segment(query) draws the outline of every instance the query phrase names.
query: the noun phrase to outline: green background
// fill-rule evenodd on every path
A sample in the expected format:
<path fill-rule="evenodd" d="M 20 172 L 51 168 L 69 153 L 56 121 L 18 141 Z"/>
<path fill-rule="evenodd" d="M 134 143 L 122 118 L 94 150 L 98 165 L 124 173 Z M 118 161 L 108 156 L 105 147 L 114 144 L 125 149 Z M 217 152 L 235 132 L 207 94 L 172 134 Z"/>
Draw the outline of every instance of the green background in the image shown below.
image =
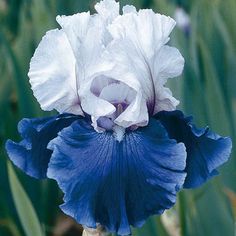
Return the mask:
<path fill-rule="evenodd" d="M 17 236 L 36 236 L 49 235 L 58 236 L 81 235 L 81 227 L 69 218 L 63 215 L 58 206 L 62 201 L 62 194 L 53 180 L 38 181 L 27 176 L 9 163 L 4 148 L 4 144 L 7 138 L 19 140 L 16 127 L 19 120 L 25 117 L 36 117 L 45 116 L 50 114 L 40 110 L 39 106 L 32 94 L 27 76 L 30 59 L 42 36 L 50 29 L 58 27 L 55 20 L 56 15 L 61 14 L 67 15 L 82 11 L 93 10 L 94 1 L 72 0 L 0 0 L 0 236 L 10 235 Z M 207 125 L 215 131 L 225 136 L 231 136 L 234 144 L 235 139 L 236 95 L 236 0 L 123 0 L 120 5 L 132 4 L 138 8 L 151 8 L 158 12 L 173 16 L 177 6 L 182 6 L 191 17 L 191 32 L 188 36 L 177 26 L 171 36 L 171 44 L 179 48 L 186 61 L 184 72 L 182 78 L 172 80 L 169 84 L 174 94 L 181 102 L 180 108 L 187 114 L 192 114 L 196 123 L 201 127 Z M 141 229 L 134 229 L 133 234 L 137 236 L 173 236 L 177 235 L 190 236 L 236 236 L 236 159 L 234 149 L 230 161 L 220 169 L 221 175 L 215 178 L 196 190 L 184 190 L 179 193 L 176 206 L 163 217 L 151 217 Z"/>

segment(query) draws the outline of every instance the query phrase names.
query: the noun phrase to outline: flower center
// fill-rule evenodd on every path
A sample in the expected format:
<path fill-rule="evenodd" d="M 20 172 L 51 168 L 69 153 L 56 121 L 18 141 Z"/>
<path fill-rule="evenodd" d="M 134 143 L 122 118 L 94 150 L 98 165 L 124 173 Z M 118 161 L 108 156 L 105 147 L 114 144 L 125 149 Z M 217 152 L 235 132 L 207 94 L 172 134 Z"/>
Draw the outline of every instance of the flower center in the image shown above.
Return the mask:
<path fill-rule="evenodd" d="M 115 139 L 119 142 L 121 142 L 123 139 L 125 132 L 125 128 L 118 125 L 114 123 L 114 121 L 128 106 L 128 104 L 124 103 L 118 103 L 118 104 L 114 102 L 115 103 L 110 102 L 116 107 L 116 110 L 112 115 L 103 117 L 100 117 L 97 121 L 98 126 L 104 129 L 109 131 L 113 131 L 113 135 Z"/>
<path fill-rule="evenodd" d="M 136 92 L 130 87 L 124 83 L 120 81 L 104 76 L 97 76 L 93 81 L 90 89 L 92 93 L 100 99 L 107 101 L 115 107 L 114 112 L 109 114 L 104 112 L 104 115 L 100 115 L 96 121 L 95 127 L 101 128 L 100 130 L 114 131 L 114 137 L 119 141 L 121 141 L 125 131 L 125 127 L 121 129 L 117 127 L 116 119 L 121 116 L 124 111 L 126 111 L 136 96 Z M 100 109 L 104 109 L 102 106 Z"/>
<path fill-rule="evenodd" d="M 125 133 L 125 128 L 118 125 L 114 125 L 113 128 L 113 135 L 115 139 L 119 142 L 121 142 L 123 140 Z"/>
<path fill-rule="evenodd" d="M 107 130 L 112 130 L 115 125 L 116 125 L 114 121 L 119 115 L 123 113 L 128 106 L 128 105 L 130 105 L 125 102 L 120 103 L 114 102 L 112 102 L 110 103 L 116 107 L 116 111 L 112 114 L 108 116 L 101 116 L 97 121 L 98 126 Z"/>

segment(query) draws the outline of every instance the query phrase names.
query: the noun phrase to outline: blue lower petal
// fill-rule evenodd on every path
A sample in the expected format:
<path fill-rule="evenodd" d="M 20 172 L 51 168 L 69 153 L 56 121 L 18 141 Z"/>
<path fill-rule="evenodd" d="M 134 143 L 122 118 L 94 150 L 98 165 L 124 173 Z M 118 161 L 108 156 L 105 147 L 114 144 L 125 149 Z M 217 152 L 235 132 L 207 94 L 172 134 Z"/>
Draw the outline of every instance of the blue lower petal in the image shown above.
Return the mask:
<path fill-rule="evenodd" d="M 37 119 L 24 119 L 19 122 L 18 126 L 18 130 L 20 134 L 23 139 L 21 142 L 17 143 L 9 139 L 6 143 L 6 149 L 9 156 L 13 163 L 22 170 L 29 175 L 36 178 L 46 178 L 46 174 L 49 160 L 51 156 L 52 151 L 47 148 L 48 143 L 57 136 L 57 133 L 69 125 L 79 117 L 73 115 L 67 114 L 63 114 L 61 115 L 55 116 Z"/>
<path fill-rule="evenodd" d="M 161 214 L 166 209 L 172 207 L 176 199 L 176 193 L 183 185 L 186 175 L 184 171 L 186 163 L 186 154 L 184 144 L 177 144 L 175 140 L 169 139 L 166 131 L 162 125 L 157 120 L 151 120 L 148 126 L 135 131 L 126 133 L 123 140 L 119 142 L 115 140 L 111 133 L 107 132 L 103 133 L 98 133 L 87 123 L 81 119 L 73 123 L 70 127 L 63 129 L 55 139 L 49 143 L 49 148 L 53 150 L 48 169 L 48 177 L 56 180 L 64 193 L 64 204 L 60 207 L 65 213 L 73 217 L 80 223 L 88 227 L 95 228 L 97 223 L 101 224 L 110 232 L 116 232 L 121 235 L 126 235 L 130 233 L 130 225 L 137 227 L 142 225 L 149 216 L 155 214 Z"/>
<path fill-rule="evenodd" d="M 162 123 L 167 130 L 169 134 L 170 138 L 173 138 L 177 140 L 177 142 L 182 142 L 185 144 L 187 153 L 187 159 L 186 168 L 187 176 L 184 185 L 185 188 L 191 188 L 198 187 L 210 178 L 218 174 L 216 169 L 228 160 L 231 152 L 232 144 L 231 139 L 227 137 L 222 137 L 212 132 L 207 128 L 200 129 L 196 128 L 192 121 L 192 117 L 185 117 L 181 111 L 177 111 L 169 112 L 164 111 L 157 114 L 156 118 Z"/>

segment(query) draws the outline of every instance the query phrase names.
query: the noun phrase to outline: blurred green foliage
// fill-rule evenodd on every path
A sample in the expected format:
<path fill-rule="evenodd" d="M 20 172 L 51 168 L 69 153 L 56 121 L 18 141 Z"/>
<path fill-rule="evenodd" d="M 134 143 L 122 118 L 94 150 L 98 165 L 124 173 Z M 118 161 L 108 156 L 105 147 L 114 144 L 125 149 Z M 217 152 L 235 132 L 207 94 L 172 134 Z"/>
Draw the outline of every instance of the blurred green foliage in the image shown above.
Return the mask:
<path fill-rule="evenodd" d="M 4 148 L 4 144 L 7 138 L 19 139 L 16 130 L 18 121 L 24 117 L 36 117 L 48 115 L 48 113 L 42 112 L 32 94 L 27 76 L 30 59 L 41 38 L 47 30 L 58 27 L 55 20 L 56 15 L 61 14 L 67 15 L 82 11 L 93 10 L 94 1 L 78 0 L 0 0 L 0 236 L 11 236 L 73 235 L 80 235 L 81 229 L 74 221 L 64 216 L 57 207 L 62 201 L 62 195 L 53 181 L 37 181 L 23 174 L 9 164 Z M 185 69 L 181 79 L 169 81 L 173 92 L 181 102 L 180 107 L 188 114 L 192 114 L 195 118 L 195 122 L 201 126 L 207 124 L 218 133 L 231 136 L 235 144 L 236 116 L 236 0 L 121 0 L 121 5 L 132 4 L 138 8 L 151 8 L 161 13 L 173 16 L 177 7 L 182 7 L 191 17 L 191 32 L 187 34 L 177 27 L 172 34 L 171 44 L 179 48 L 186 61 Z M 203 236 L 207 235 L 222 236 L 235 236 L 236 198 L 236 158 L 234 150 L 230 160 L 221 170 L 221 175 L 215 178 L 197 190 L 184 190 L 179 194 L 176 206 L 163 217 L 151 217 L 142 228 L 133 230 L 135 236 L 152 236 L 156 235 L 165 236 L 179 235 L 188 236 Z"/>

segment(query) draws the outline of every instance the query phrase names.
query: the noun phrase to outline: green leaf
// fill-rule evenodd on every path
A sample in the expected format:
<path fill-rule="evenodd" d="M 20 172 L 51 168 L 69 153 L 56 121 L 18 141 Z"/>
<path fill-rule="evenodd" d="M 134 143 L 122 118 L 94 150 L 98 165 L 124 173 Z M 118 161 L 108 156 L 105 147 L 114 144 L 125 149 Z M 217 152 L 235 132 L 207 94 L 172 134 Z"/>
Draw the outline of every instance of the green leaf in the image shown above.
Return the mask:
<path fill-rule="evenodd" d="M 154 216 L 149 218 L 142 228 L 136 228 L 132 230 L 132 234 L 135 236 L 151 235 L 162 236 L 169 236 L 168 232 L 166 231 L 165 227 L 161 221 L 159 215 L 158 217 Z"/>
<path fill-rule="evenodd" d="M 20 232 L 17 227 L 15 223 L 11 220 L 13 219 L 1 219 L 0 222 L 0 228 L 2 227 L 6 227 L 11 234 L 13 236 L 21 236 Z"/>
<path fill-rule="evenodd" d="M 1 45 L 4 49 L 6 53 L 6 56 L 5 60 L 9 60 L 10 65 L 11 65 L 13 81 L 15 84 L 17 92 L 19 104 L 20 109 L 23 115 L 27 115 L 34 114 L 35 112 L 32 99 L 28 98 L 32 97 L 31 92 L 29 88 L 29 85 L 28 80 L 25 79 L 25 76 L 23 72 L 22 74 L 22 69 L 20 66 L 19 61 L 16 56 L 14 52 L 10 43 L 6 37 L 4 32 L 0 29 L 0 43 Z"/>
<path fill-rule="evenodd" d="M 26 236 L 44 236 L 44 234 L 37 216 L 32 204 L 22 186 L 18 179 L 10 162 L 8 162 L 8 171 L 10 187 L 12 192 L 13 199 L 15 204 L 18 215 L 24 230 Z"/>

